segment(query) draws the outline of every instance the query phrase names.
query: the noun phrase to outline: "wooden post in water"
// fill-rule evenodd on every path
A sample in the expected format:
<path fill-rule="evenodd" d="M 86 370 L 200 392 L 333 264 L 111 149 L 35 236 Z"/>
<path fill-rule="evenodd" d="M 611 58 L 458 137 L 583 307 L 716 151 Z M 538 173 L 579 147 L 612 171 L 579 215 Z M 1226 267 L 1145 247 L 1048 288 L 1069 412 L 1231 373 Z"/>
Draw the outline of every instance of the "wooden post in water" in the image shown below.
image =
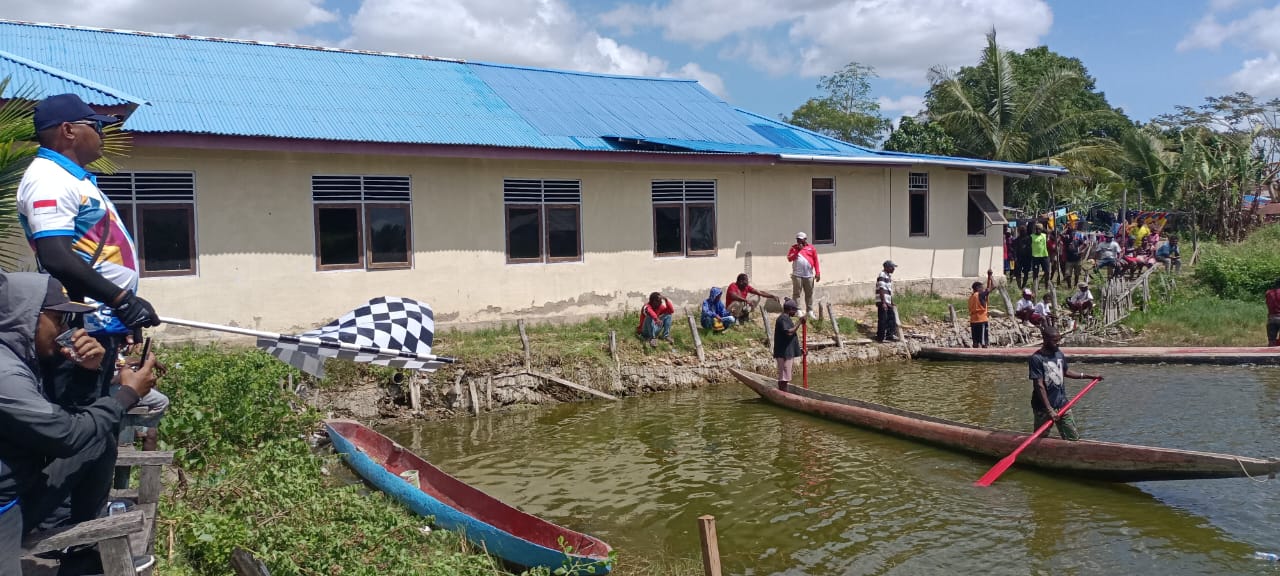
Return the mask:
<path fill-rule="evenodd" d="M 767 348 L 771 351 L 773 346 L 773 337 L 771 330 L 768 314 L 763 305 L 761 305 L 759 309 L 760 309 L 764 330 L 766 343 Z"/>
<path fill-rule="evenodd" d="M 421 392 L 420 377 L 416 371 L 409 379 L 409 388 L 410 404 L 413 411 L 421 411 Z"/>
<path fill-rule="evenodd" d="M 612 359 L 615 363 L 615 367 L 619 367 L 620 363 L 617 352 L 616 330 L 611 330 L 609 336 L 609 348 Z"/>
<path fill-rule="evenodd" d="M 481 409 L 476 388 L 474 379 L 468 379 L 467 381 L 472 412 L 474 416 L 479 416 Z"/>
<path fill-rule="evenodd" d="M 524 368 L 527 373 L 531 368 L 531 352 L 529 340 L 526 333 L 524 319 L 518 319 L 518 328 L 520 337 L 522 342 L 524 357 Z"/>
<path fill-rule="evenodd" d="M 705 356 L 697 325 L 692 315 L 687 316 L 689 326 L 694 340 L 696 351 L 700 364 L 705 363 Z"/>
<path fill-rule="evenodd" d="M 453 392 L 455 401 L 458 405 L 462 405 L 463 398 L 461 388 L 461 383 L 465 374 L 465 370 L 459 370 L 459 371 L 455 378 L 453 385 Z"/>
<path fill-rule="evenodd" d="M 492 411 L 493 407 L 493 376 L 489 374 L 486 378 L 486 408 Z"/>
<path fill-rule="evenodd" d="M 704 576 L 722 576 L 720 558 L 718 547 L 718 539 L 716 531 L 714 516 L 705 515 L 698 518 L 703 561 L 704 571 Z"/>
<path fill-rule="evenodd" d="M 838 347 L 842 349 L 844 348 L 844 344 L 838 323 L 838 319 L 833 310 L 831 303 L 827 301 L 826 305 L 827 311 L 827 316 L 830 320 L 832 325 L 834 337 Z"/>

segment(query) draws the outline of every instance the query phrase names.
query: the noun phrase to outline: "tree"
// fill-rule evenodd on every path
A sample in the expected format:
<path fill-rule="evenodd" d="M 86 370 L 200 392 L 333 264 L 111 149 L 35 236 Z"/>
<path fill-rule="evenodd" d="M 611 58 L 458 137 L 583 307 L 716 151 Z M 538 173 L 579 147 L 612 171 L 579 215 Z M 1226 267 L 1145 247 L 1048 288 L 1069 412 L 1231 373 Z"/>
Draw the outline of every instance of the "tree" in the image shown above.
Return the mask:
<path fill-rule="evenodd" d="M 937 122 L 919 121 L 909 116 L 903 116 L 884 144 L 884 149 L 888 151 L 938 155 L 954 155 L 956 151 L 956 144 L 953 138 Z"/>
<path fill-rule="evenodd" d="M 811 98 L 795 110 L 790 117 L 783 116 L 783 120 L 795 125 L 864 147 L 878 146 L 880 137 L 890 126 L 889 121 L 881 116 L 879 104 L 871 97 L 870 79 L 877 77 L 873 67 L 855 62 L 851 62 L 833 75 L 821 77 L 816 87 L 824 93 L 819 97 Z"/>

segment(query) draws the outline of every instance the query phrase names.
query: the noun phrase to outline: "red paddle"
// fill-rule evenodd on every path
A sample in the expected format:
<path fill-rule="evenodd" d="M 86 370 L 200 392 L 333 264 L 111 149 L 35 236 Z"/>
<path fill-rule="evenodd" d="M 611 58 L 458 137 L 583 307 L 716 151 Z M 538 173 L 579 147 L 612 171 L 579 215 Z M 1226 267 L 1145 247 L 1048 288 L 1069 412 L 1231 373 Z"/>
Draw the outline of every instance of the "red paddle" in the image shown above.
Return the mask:
<path fill-rule="evenodd" d="M 802 381 L 804 389 L 808 389 L 807 376 L 807 319 L 802 325 Z"/>
<path fill-rule="evenodd" d="M 976 486 L 984 487 L 989 486 L 1008 469 L 1012 466 L 1019 454 L 1042 435 L 1055 423 L 1052 419 L 1043 424 L 1029 437 L 1010 454 L 1002 459 L 975 482 Z M 1093 380 L 1065 405 L 1058 412 L 1060 416 L 1064 414 L 1093 387 L 1101 380 L 1099 378 Z"/>

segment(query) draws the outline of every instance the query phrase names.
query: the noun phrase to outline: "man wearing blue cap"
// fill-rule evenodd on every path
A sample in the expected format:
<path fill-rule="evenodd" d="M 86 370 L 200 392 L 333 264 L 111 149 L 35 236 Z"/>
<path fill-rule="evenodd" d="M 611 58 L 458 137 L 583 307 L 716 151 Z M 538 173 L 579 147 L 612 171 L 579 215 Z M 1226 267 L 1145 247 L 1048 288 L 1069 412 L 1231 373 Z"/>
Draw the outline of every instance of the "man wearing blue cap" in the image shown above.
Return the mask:
<path fill-rule="evenodd" d="M 97 311 L 83 316 L 84 328 L 102 342 L 107 351 L 98 395 L 104 395 L 114 372 L 116 354 L 126 335 L 135 330 L 158 325 L 158 316 L 151 304 L 136 295 L 139 273 L 137 248 L 112 202 L 97 186 L 96 177 L 84 167 L 103 156 L 103 127 L 119 121 L 116 117 L 98 114 L 74 94 L 62 94 L 45 98 L 35 107 L 34 122 L 40 148 L 19 185 L 17 200 L 20 222 L 42 268 L 62 283 L 73 300 L 83 300 L 98 307 Z"/>

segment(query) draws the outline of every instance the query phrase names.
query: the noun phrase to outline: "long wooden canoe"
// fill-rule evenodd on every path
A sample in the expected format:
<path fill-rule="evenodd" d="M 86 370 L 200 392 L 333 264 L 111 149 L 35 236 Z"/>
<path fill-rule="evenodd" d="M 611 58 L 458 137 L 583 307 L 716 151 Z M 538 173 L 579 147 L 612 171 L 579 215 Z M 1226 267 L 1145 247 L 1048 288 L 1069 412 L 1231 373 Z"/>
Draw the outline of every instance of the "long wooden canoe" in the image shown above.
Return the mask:
<path fill-rule="evenodd" d="M 1043 438 L 1034 443 L 1019 456 L 1016 465 L 1101 480 L 1118 482 L 1270 476 L 1280 472 L 1280 461 L 1221 454 L 1087 440 L 1071 442 L 1053 438 Z M 833 396 L 790 386 L 788 393 L 777 390 L 775 379 L 736 369 L 729 369 L 737 378 L 768 402 L 793 410 L 974 455 L 998 459 L 1011 453 L 1029 434 L 965 424 L 877 404 Z"/>
<path fill-rule="evenodd" d="M 1234 365 L 1246 364 L 1280 365 L 1280 348 L 1276 347 L 1069 347 L 1062 350 L 1075 362 L 1119 362 L 1139 364 L 1169 363 L 1174 364 Z M 1037 350 L 1039 346 L 1018 348 L 986 348 L 928 347 L 920 349 L 914 356 L 921 359 L 955 361 L 1025 362 L 1027 358 Z"/>
<path fill-rule="evenodd" d="M 599 539 L 564 528 L 519 510 L 453 477 L 386 437 L 357 422 L 348 420 L 327 420 L 325 426 L 335 448 L 360 476 L 419 515 L 434 517 L 434 523 L 444 529 L 460 532 L 463 536 L 489 553 L 513 565 L 526 568 L 545 567 L 554 570 L 563 566 L 595 567 L 595 574 L 607 574 L 612 567 L 607 563 L 611 547 Z M 417 471 L 420 487 L 416 487 L 399 475 L 408 471 Z M 573 550 L 567 555 L 559 543 L 561 537 Z"/>

